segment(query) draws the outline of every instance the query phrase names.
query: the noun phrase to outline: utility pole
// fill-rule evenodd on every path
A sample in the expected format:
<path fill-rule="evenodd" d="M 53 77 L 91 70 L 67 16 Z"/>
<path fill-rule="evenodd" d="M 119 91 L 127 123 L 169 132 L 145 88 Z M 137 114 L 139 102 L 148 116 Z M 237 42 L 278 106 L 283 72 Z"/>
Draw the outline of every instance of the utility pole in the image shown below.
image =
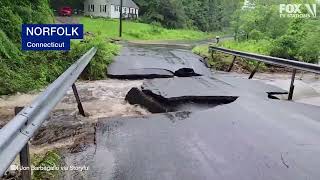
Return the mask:
<path fill-rule="evenodd" d="M 122 19 L 123 12 L 122 10 L 123 8 L 123 0 L 120 0 L 120 22 L 119 33 L 119 37 L 122 37 L 122 21 L 123 17 Z"/>

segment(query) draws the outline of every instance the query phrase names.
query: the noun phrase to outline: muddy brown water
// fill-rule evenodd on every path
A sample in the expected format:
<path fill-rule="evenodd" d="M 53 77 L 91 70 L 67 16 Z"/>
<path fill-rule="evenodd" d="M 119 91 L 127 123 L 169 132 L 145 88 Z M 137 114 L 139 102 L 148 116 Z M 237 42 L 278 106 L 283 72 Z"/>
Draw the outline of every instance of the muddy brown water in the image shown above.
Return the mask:
<path fill-rule="evenodd" d="M 78 112 L 76 101 L 71 88 L 68 91 L 66 95 L 51 114 L 49 119 L 45 122 L 31 141 L 31 154 L 41 154 L 53 149 L 58 149 L 66 156 L 65 161 L 67 164 L 73 164 L 66 158 L 70 155 L 92 148 L 95 141 L 95 124 L 99 118 L 106 117 L 137 116 L 147 115 L 150 114 L 148 111 L 138 106 L 131 105 L 124 100 L 127 93 L 132 87 L 138 87 L 142 85 L 142 81 L 136 81 L 118 80 L 106 79 L 108 80 L 92 81 L 81 81 L 76 83 L 80 97 L 86 113 L 89 117 L 82 117 Z M 26 94 L 18 94 L 11 96 L 4 96 L 0 97 L 0 125 L 3 126 L 14 116 L 14 107 L 19 106 L 25 106 L 31 103 L 33 99 L 41 93 Z M 68 179 L 68 173 L 66 173 L 64 179 Z M 80 173 L 77 171 L 69 171 L 73 172 Z M 14 163 L 18 163 L 17 159 Z"/>
<path fill-rule="evenodd" d="M 132 106 L 124 101 L 124 98 L 127 93 L 132 87 L 136 87 L 141 85 L 143 81 L 137 81 L 115 80 L 107 79 L 109 80 L 93 81 L 81 81 L 76 83 L 80 96 L 82 102 L 86 112 L 90 114 L 90 118 L 108 117 L 119 116 L 126 116 L 143 115 L 149 113 L 143 109 L 136 106 Z M 34 98 L 41 93 L 34 93 L 32 94 L 19 94 L 11 96 L 2 96 L 0 99 L 0 116 L 2 120 L 7 121 L 13 117 L 13 110 L 15 106 L 24 106 L 30 104 Z M 66 95 L 62 101 L 56 108 L 56 110 L 75 110 L 71 112 L 75 114 L 77 110 L 76 106 L 76 102 L 71 88 Z"/>
<path fill-rule="evenodd" d="M 81 82 L 76 83 L 85 111 L 89 116 L 85 118 L 79 115 L 75 99 L 72 90 L 70 89 L 63 100 L 57 106 L 50 116 L 50 119 L 45 122 L 37 134 L 33 139 L 32 143 L 36 152 L 38 152 L 42 149 L 48 150 L 47 149 L 72 145 L 74 143 L 71 138 L 80 137 L 84 134 L 89 133 L 93 131 L 94 125 L 98 118 L 106 117 L 131 116 L 138 116 L 150 114 L 148 111 L 138 106 L 131 105 L 124 100 L 127 93 L 131 88 L 141 86 L 142 81 L 137 81 L 115 80 L 108 79 L 99 81 Z M 39 93 L 35 93 L 33 94 L 19 94 L 12 96 L 4 96 L 0 98 L 0 117 L 2 126 L 6 124 L 14 115 L 14 107 L 19 106 L 24 106 L 30 104 L 32 101 Z"/>

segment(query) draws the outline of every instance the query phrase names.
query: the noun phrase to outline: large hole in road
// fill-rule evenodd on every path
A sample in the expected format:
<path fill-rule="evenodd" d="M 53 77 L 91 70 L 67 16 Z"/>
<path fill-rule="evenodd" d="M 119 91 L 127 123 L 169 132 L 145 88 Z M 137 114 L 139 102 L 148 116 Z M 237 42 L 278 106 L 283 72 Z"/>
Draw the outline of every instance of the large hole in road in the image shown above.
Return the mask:
<path fill-rule="evenodd" d="M 198 96 L 200 97 L 194 96 L 190 96 L 182 97 L 175 99 L 171 99 L 169 100 L 157 95 L 156 95 L 149 91 L 142 91 L 137 88 L 132 88 L 126 96 L 126 100 L 131 104 L 135 105 L 139 105 L 145 108 L 152 113 L 161 113 L 181 111 L 193 111 L 202 110 L 218 106 L 219 105 L 228 104 L 233 102 L 239 97 L 225 96 L 210 96 L 206 97 Z"/>
<path fill-rule="evenodd" d="M 189 77 L 196 76 L 200 76 L 199 74 L 195 73 L 195 71 L 191 68 L 182 68 L 180 69 L 176 71 L 175 71 L 174 75 L 178 77 Z"/>

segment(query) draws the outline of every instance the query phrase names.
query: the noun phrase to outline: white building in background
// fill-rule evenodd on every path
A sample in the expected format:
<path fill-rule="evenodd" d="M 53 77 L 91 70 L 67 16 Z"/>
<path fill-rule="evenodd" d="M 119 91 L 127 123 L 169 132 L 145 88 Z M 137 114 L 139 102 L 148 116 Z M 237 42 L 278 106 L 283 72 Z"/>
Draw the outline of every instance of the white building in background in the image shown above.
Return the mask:
<path fill-rule="evenodd" d="M 100 17 L 115 18 L 119 18 L 120 16 L 120 0 L 85 0 L 84 3 L 84 15 L 91 16 Z M 122 10 L 124 18 L 137 18 L 139 14 L 139 7 L 131 0 L 123 0 L 123 10 Z"/>

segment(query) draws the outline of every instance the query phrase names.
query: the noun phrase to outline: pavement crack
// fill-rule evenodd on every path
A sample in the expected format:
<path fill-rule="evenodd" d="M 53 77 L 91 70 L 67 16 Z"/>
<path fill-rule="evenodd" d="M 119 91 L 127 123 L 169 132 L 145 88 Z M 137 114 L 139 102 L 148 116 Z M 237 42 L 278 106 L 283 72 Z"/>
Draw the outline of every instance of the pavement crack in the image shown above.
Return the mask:
<path fill-rule="evenodd" d="M 284 164 L 286 168 L 289 168 L 289 166 L 285 160 L 282 153 L 281 154 L 281 159 L 283 166 Z"/>

